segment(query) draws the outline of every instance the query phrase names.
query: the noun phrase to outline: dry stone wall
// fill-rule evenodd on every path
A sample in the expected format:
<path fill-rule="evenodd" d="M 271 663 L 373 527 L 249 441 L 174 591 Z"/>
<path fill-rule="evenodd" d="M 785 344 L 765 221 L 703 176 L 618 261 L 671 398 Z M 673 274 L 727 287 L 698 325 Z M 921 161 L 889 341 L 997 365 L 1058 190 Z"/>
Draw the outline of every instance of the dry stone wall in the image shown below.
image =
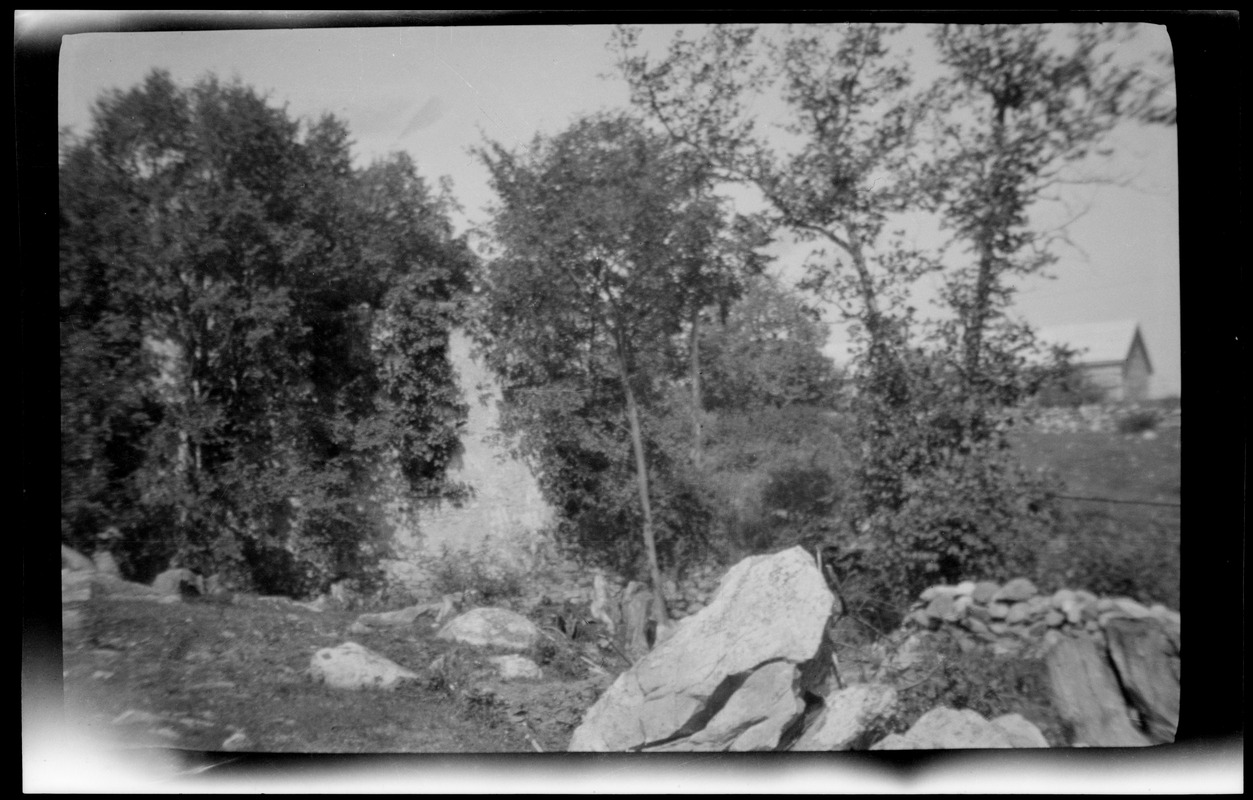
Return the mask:
<path fill-rule="evenodd" d="M 445 551 L 473 551 L 489 547 L 500 560 L 531 564 L 541 544 L 542 532 L 553 520 L 553 513 L 541 494 L 537 481 L 526 463 L 512 457 L 494 438 L 499 419 L 497 407 L 501 392 L 490 371 L 472 356 L 471 340 L 462 332 L 455 332 L 450 340 L 450 357 L 458 374 L 460 389 L 469 409 L 460 458 L 449 470 L 449 480 L 467 484 L 472 494 L 464 503 L 426 501 L 408 496 L 402 489 L 398 471 L 391 465 L 382 467 L 385 482 L 390 488 L 384 503 L 397 557 L 386 564 L 390 577 L 419 596 L 430 594 L 430 562 Z"/>
<path fill-rule="evenodd" d="M 1129 597 L 1099 597 L 1089 591 L 1062 588 L 1052 593 L 1041 593 L 1028 578 L 1016 578 L 1004 584 L 968 581 L 954 586 L 938 585 L 926 589 L 905 619 L 904 627 L 913 630 L 945 630 L 966 646 L 989 646 L 996 654 L 1041 657 L 1064 636 L 1082 636 L 1101 640 L 1112 619 L 1151 619 L 1159 623 L 1178 651 L 1181 615 L 1159 603 L 1147 607 Z"/>
<path fill-rule="evenodd" d="M 1119 421 L 1131 414 L 1148 411 L 1155 414 L 1158 427 L 1181 427 L 1181 415 L 1179 409 L 1167 412 L 1157 408 L 1133 403 L 1102 403 L 1084 405 L 1072 408 L 1057 407 L 1033 409 L 1032 428 L 1037 431 L 1047 433 L 1099 432 L 1104 433 L 1116 432 Z"/>

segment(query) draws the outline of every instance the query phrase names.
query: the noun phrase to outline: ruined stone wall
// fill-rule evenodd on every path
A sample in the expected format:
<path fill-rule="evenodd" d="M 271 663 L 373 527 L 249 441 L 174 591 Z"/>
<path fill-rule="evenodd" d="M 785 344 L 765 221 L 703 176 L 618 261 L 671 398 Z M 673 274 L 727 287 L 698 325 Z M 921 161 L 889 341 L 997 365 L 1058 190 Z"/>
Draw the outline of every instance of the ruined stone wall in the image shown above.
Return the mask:
<path fill-rule="evenodd" d="M 386 504 L 398 558 L 387 564 L 390 576 L 421 595 L 429 581 L 429 563 L 444 551 L 473 550 L 490 547 L 497 557 L 530 564 L 543 541 L 542 531 L 550 524 L 554 514 L 543 498 L 536 479 L 527 465 L 511 457 L 504 448 L 490 439 L 498 423 L 499 388 L 489 370 L 472 356 L 470 339 L 464 333 L 455 332 L 450 343 L 450 356 L 458 374 L 461 391 L 470 411 L 462 440 L 463 452 L 449 470 L 449 480 L 468 484 L 473 496 L 463 503 L 421 501 L 396 490 Z M 398 475 L 391 475 L 390 485 L 399 486 Z"/>

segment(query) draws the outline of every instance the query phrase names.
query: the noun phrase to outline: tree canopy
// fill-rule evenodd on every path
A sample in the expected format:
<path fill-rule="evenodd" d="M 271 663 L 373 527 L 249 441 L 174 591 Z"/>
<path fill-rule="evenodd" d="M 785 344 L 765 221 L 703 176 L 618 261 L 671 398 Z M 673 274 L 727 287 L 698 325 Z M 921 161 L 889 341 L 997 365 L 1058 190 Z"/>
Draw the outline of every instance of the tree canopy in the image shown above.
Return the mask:
<path fill-rule="evenodd" d="M 123 532 L 126 567 L 137 574 L 163 566 L 167 558 L 210 572 L 232 573 L 265 589 L 302 592 L 334 578 L 361 574 L 377 556 L 376 468 L 382 459 L 396 459 L 414 492 L 438 493 L 464 411 L 446 359 L 447 334 L 475 265 L 466 245 L 453 236 L 444 203 L 427 188 L 408 156 L 396 156 L 360 170 L 352 166 L 348 129 L 331 115 L 310 123 L 294 120 L 249 87 L 208 77 L 185 89 L 158 70 L 133 90 L 108 92 L 97 101 L 89 133 L 66 143 L 61 158 L 62 537 L 91 551 L 95 535 L 110 525 Z"/>

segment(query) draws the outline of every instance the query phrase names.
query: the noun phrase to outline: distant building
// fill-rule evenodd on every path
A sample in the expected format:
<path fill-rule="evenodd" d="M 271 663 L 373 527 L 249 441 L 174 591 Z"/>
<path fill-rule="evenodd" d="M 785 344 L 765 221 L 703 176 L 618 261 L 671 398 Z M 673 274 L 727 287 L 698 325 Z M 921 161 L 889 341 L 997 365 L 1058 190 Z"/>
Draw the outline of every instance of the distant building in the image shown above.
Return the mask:
<path fill-rule="evenodd" d="M 1040 340 L 1049 344 L 1066 346 L 1076 351 L 1074 363 L 1091 384 L 1103 390 L 1107 400 L 1140 402 L 1148 398 L 1150 378 L 1153 372 L 1148 353 L 1137 321 L 1121 321 L 1055 326 L 1039 329 L 1038 334 Z"/>

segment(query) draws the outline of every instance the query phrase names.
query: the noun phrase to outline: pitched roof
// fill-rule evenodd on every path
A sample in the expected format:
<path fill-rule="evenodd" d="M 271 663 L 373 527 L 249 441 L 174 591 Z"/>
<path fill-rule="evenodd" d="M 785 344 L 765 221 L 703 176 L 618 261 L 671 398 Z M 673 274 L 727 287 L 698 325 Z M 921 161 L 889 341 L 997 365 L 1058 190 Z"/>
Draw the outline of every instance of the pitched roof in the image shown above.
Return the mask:
<path fill-rule="evenodd" d="M 1051 326 L 1040 328 L 1037 333 L 1039 340 L 1048 344 L 1065 345 L 1076 350 L 1075 364 L 1088 364 L 1124 361 L 1128 356 L 1139 332 L 1138 324 L 1134 319 L 1106 322 Z"/>

